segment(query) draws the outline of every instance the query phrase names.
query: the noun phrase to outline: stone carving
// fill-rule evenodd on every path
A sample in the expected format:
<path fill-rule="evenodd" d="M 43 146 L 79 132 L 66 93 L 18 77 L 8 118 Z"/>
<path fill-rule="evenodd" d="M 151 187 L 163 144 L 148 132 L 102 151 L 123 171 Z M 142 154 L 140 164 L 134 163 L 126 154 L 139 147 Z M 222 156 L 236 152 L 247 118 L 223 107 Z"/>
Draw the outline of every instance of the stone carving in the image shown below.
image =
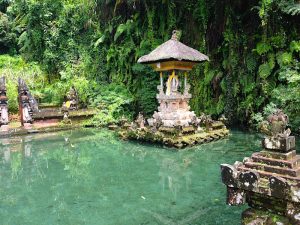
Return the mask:
<path fill-rule="evenodd" d="M 66 105 L 68 108 L 68 109 L 72 110 L 76 110 L 78 109 L 79 99 L 78 94 L 74 86 L 72 86 L 67 94 L 67 100 Z"/>
<path fill-rule="evenodd" d="M 269 183 L 270 187 L 271 195 L 281 198 L 284 198 L 288 192 L 289 190 L 289 186 L 286 180 L 286 179 L 279 177 L 274 176 L 269 178 Z"/>
<path fill-rule="evenodd" d="M 65 124 L 71 124 L 71 119 L 69 117 L 69 109 L 66 105 L 66 102 L 64 102 L 62 108 L 61 107 L 61 111 L 63 114 L 63 121 L 61 121 Z"/>
<path fill-rule="evenodd" d="M 294 137 L 290 137 L 291 132 L 290 129 L 286 129 L 288 122 L 288 116 L 278 109 L 275 113 L 274 113 L 269 116 L 268 117 L 267 121 L 264 121 L 261 126 L 261 132 L 268 136 L 263 140 L 263 147 L 270 150 L 284 151 L 288 151 L 291 149 L 295 148 L 295 139 Z"/>
<path fill-rule="evenodd" d="M 18 94 L 19 108 L 21 119 L 21 123 L 22 125 L 26 124 L 30 123 L 29 124 L 33 123 L 33 119 L 32 117 L 33 113 L 38 111 L 38 106 L 37 102 L 31 94 L 24 80 L 20 78 L 18 80 Z"/>
<path fill-rule="evenodd" d="M 277 109 L 276 112 L 268 116 L 267 120 L 262 123 L 260 128 L 262 133 L 266 134 L 268 136 L 276 138 L 281 137 L 287 137 L 289 136 L 291 132 L 290 129 L 286 129 L 288 122 L 288 116 L 281 111 L 283 110 Z"/>
<path fill-rule="evenodd" d="M 237 206 L 237 205 L 241 205 L 245 204 L 246 200 L 246 194 L 244 190 L 232 187 L 227 187 L 227 198 L 226 200 L 228 205 Z"/>
<path fill-rule="evenodd" d="M 157 91 L 158 90 L 160 95 L 162 95 L 164 93 L 163 90 L 163 86 L 162 85 L 158 85 L 157 87 Z"/>
<path fill-rule="evenodd" d="M 280 217 L 280 221 L 290 221 L 283 224 L 300 224 L 300 156 L 296 155 L 295 144 L 295 137 L 289 135 L 286 129 L 288 118 L 282 111 L 278 110 L 277 112 L 268 117 L 268 124 L 263 132 L 269 136 L 262 141 L 263 151 L 252 154 L 252 156 L 243 160 L 243 162 L 238 162 L 231 166 L 225 164 L 221 165 L 221 171 L 222 181 L 227 187 L 227 196 L 231 196 L 227 203 L 231 205 L 240 205 L 234 200 L 244 192 L 245 198 L 245 202 L 252 208 L 243 213 L 243 220 L 242 224 L 255 224 L 255 220 L 260 219 L 264 219 L 262 225 L 266 225 L 271 219 L 270 212 L 275 214 L 272 216 Z M 262 214 L 261 210 L 265 210 L 265 214 Z M 259 214 L 255 213 L 260 210 Z M 235 174 L 233 177 L 231 174 Z"/>
<path fill-rule="evenodd" d="M 139 128 L 145 128 L 145 120 L 143 115 L 141 114 L 143 113 L 139 113 L 137 118 L 135 122 L 136 122 Z"/>
<path fill-rule="evenodd" d="M 226 115 L 222 114 L 219 119 L 219 121 L 220 121 L 225 124 L 226 124 L 228 120 L 225 116 Z"/>
<path fill-rule="evenodd" d="M 222 164 L 221 167 L 221 176 L 223 183 L 227 185 L 228 187 L 232 187 L 237 186 L 236 181 L 237 175 L 237 171 L 235 167 L 227 164 Z"/>
<path fill-rule="evenodd" d="M 249 171 L 251 172 L 244 172 L 240 173 L 238 180 L 239 179 L 241 189 L 246 190 L 254 190 L 257 186 L 259 178 L 259 174 L 253 171 Z"/>
<path fill-rule="evenodd" d="M 8 99 L 6 93 L 6 86 L 5 77 L 1 77 L 3 78 L 0 78 L 0 126 L 4 126 L 8 125 L 9 120 L 8 115 Z"/>
<path fill-rule="evenodd" d="M 190 92 L 190 86 L 191 88 L 190 84 L 186 83 L 184 91 L 184 96 L 190 96 L 189 90 Z"/>

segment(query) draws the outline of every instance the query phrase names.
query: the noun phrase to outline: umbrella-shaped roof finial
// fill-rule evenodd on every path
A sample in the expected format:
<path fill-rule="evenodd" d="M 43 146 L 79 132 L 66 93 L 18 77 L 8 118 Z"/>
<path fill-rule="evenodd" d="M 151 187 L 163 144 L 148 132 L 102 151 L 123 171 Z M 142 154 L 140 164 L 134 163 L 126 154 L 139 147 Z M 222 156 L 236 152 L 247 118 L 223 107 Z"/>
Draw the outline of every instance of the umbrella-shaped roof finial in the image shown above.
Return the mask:
<path fill-rule="evenodd" d="M 179 36 L 179 32 L 177 30 L 173 30 L 171 39 L 174 40 L 178 41 L 179 37 L 177 36 Z"/>

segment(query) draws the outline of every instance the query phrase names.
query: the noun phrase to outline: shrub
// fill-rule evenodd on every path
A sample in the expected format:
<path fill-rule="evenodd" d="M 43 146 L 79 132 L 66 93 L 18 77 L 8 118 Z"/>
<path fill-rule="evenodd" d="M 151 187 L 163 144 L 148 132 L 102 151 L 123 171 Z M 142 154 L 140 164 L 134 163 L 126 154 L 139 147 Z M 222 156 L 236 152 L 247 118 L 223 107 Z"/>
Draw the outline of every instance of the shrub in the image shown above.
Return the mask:
<path fill-rule="evenodd" d="M 92 96 L 90 104 L 94 107 L 100 111 L 89 121 L 88 121 L 87 125 L 100 126 L 104 126 L 109 124 L 118 122 L 119 118 L 125 117 L 132 120 L 132 116 L 131 103 L 133 102 L 134 98 L 126 88 L 126 87 L 122 85 L 111 84 L 106 86 L 99 86 L 97 90 L 96 89 L 93 96 Z"/>

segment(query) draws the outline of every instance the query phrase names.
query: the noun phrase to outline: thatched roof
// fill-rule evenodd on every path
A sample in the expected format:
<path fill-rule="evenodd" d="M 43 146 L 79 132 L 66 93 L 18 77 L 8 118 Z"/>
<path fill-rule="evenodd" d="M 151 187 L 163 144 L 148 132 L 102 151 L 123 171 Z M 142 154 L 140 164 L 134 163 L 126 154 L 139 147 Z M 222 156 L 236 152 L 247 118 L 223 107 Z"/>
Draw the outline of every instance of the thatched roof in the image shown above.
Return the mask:
<path fill-rule="evenodd" d="M 138 59 L 138 63 L 150 64 L 153 63 L 164 61 L 178 60 L 179 61 L 187 61 L 194 62 L 209 61 L 209 57 L 205 55 L 196 50 L 185 45 L 179 41 L 177 39 L 176 34 L 173 33 L 173 34 L 172 38 L 168 41 L 157 47 L 157 48 L 147 55 L 143 56 Z"/>

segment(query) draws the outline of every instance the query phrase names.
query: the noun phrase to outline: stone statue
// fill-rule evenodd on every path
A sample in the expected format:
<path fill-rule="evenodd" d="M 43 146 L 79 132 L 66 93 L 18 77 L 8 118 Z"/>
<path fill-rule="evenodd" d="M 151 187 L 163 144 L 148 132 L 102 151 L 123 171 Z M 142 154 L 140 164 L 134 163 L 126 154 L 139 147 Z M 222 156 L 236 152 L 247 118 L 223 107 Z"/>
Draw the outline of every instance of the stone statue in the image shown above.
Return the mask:
<path fill-rule="evenodd" d="M 262 122 L 260 126 L 260 128 L 261 132 L 268 136 L 263 140 L 263 144 L 264 148 L 273 150 L 275 149 L 279 149 L 279 150 L 285 146 L 293 146 L 295 143 L 295 138 L 291 136 L 290 137 L 291 132 L 289 128 L 287 129 L 286 129 L 288 122 L 288 115 L 284 114 L 282 110 L 278 109 L 275 112 L 268 116 L 267 120 Z"/>
<path fill-rule="evenodd" d="M 173 93 L 177 93 L 178 91 L 179 81 L 177 76 L 174 76 L 171 80 L 171 92 Z"/>
<path fill-rule="evenodd" d="M 72 86 L 67 94 L 67 99 L 66 106 L 71 110 L 76 110 L 78 109 L 78 105 L 79 101 L 78 94 L 74 86 Z"/>
<path fill-rule="evenodd" d="M 138 116 L 135 122 L 137 123 L 139 128 L 144 128 L 145 126 L 145 120 L 143 115 L 141 115 L 143 114 L 139 112 Z"/>
<path fill-rule="evenodd" d="M 6 93 L 6 86 L 5 77 L 1 77 L 3 78 L 0 78 L 0 126 L 7 125 L 8 125 L 9 120 L 8 115 L 8 99 Z"/>
<path fill-rule="evenodd" d="M 69 110 L 67 106 L 66 107 L 66 102 L 63 102 L 63 107 L 62 105 L 61 111 L 64 115 L 63 118 L 63 122 L 69 122 L 70 118 L 69 120 Z"/>
<path fill-rule="evenodd" d="M 260 128 L 261 132 L 267 135 L 268 136 L 275 138 L 278 137 L 287 137 L 289 136 L 291 132 L 290 129 L 286 129 L 288 122 L 288 116 L 285 114 L 284 114 L 282 110 L 278 109 L 277 108 L 276 112 L 268 116 L 267 120 L 262 122 Z"/>
<path fill-rule="evenodd" d="M 189 95 L 190 87 L 191 87 L 190 84 L 187 83 L 185 86 L 184 93 L 184 95 Z"/>
<path fill-rule="evenodd" d="M 24 80 L 20 78 L 18 80 L 18 92 L 19 108 L 21 119 L 21 124 L 23 125 L 26 123 L 33 123 L 33 119 L 32 117 L 33 113 L 38 111 L 38 106 L 37 102 L 31 94 Z"/>
<path fill-rule="evenodd" d="M 219 121 L 224 122 L 222 123 L 226 124 L 228 120 L 224 114 L 222 114 L 219 119 Z"/>
<path fill-rule="evenodd" d="M 167 87 L 166 91 L 166 95 L 170 95 L 177 94 L 178 92 L 179 81 L 178 76 L 175 75 L 174 72 L 173 73 L 168 79 L 166 83 L 166 87 Z"/>
<path fill-rule="evenodd" d="M 159 90 L 159 95 L 163 95 L 164 94 L 163 90 L 163 86 L 162 85 L 158 85 L 157 88 L 158 92 Z"/>

